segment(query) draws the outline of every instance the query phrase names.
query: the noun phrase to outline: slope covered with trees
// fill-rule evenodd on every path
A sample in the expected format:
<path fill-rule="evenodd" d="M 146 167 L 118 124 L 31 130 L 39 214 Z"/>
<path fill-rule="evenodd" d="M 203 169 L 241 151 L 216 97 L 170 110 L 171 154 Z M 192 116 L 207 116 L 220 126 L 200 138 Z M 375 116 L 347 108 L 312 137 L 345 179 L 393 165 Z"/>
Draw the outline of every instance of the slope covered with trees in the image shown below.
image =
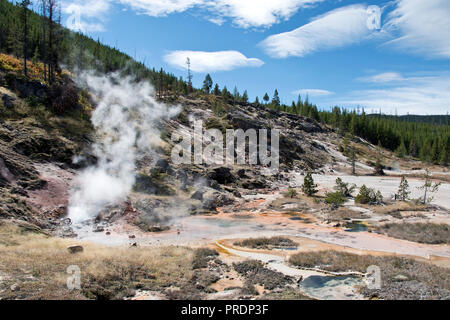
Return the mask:
<path fill-rule="evenodd" d="M 246 89 L 241 95 L 236 86 L 231 93 L 226 86 L 221 89 L 218 84 L 214 84 L 209 73 L 206 77 L 201 90 L 193 88 L 184 80 L 164 71 L 147 68 L 144 63 L 138 62 L 128 55 L 115 48 L 105 45 L 89 37 L 63 27 L 60 23 L 60 3 L 56 0 L 35 0 L 33 9 L 39 8 L 39 13 L 30 10 L 30 1 L 23 0 L 17 4 L 4 0 L 0 0 L 0 52 L 23 59 L 23 76 L 27 76 L 26 59 L 36 62 L 41 61 L 44 71 L 44 81 L 51 84 L 62 71 L 61 65 L 75 73 L 79 70 L 94 70 L 105 73 L 119 72 L 124 76 L 129 75 L 134 77 L 136 81 L 147 80 L 153 84 L 159 98 L 168 98 L 182 94 L 214 95 L 231 104 L 247 104 L 249 99 Z M 423 117 L 410 115 L 401 117 L 380 115 L 367 115 L 364 111 L 358 112 L 335 107 L 330 111 L 320 110 L 306 97 L 305 101 L 299 97 L 297 102 L 293 101 L 291 105 L 282 104 L 277 89 L 271 99 L 267 93 L 264 94 L 261 103 L 258 96 L 253 104 L 257 106 L 296 114 L 311 118 L 331 126 L 343 134 L 358 136 L 374 144 L 396 152 L 400 156 L 408 156 L 437 164 L 447 165 L 450 148 L 450 136 L 448 116 Z"/>
<path fill-rule="evenodd" d="M 61 72 L 60 66 L 62 65 L 71 71 L 88 69 L 106 73 L 119 71 L 124 75 L 133 75 L 138 80 L 150 80 L 157 90 L 158 94 L 162 95 L 169 91 L 180 93 L 187 93 L 188 88 L 186 82 L 162 70 L 149 69 L 142 63 L 136 61 L 128 55 L 115 48 L 108 46 L 80 33 L 72 31 L 60 25 L 60 2 L 55 0 L 34 0 L 34 9 L 39 8 L 39 14 L 31 10 L 29 1 L 23 1 L 18 4 L 14 4 L 6 0 L 0 0 L 0 52 L 35 61 L 43 61 L 47 72 L 46 81 L 51 82 L 54 74 Z"/>

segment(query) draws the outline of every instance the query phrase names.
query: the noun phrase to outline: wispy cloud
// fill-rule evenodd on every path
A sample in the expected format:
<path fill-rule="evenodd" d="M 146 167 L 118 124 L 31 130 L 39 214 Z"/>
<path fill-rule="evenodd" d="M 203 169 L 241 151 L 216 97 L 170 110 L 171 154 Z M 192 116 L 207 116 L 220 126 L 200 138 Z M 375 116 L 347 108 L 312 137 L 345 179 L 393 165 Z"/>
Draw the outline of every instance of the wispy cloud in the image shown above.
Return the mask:
<path fill-rule="evenodd" d="M 249 58 L 237 51 L 219 51 L 215 52 L 195 51 L 183 51 L 179 50 L 177 51 L 173 51 L 164 56 L 164 60 L 169 64 L 180 69 L 186 69 L 187 67 L 186 62 L 188 57 L 190 59 L 192 72 L 204 72 L 227 71 L 241 67 L 260 67 L 265 63 L 258 58 Z"/>
<path fill-rule="evenodd" d="M 212 1 L 210 0 L 118 0 L 123 4 L 128 5 L 133 9 L 141 13 L 156 17 L 170 15 L 168 14 L 183 12 L 192 8 L 203 9 L 207 11 L 214 16 L 207 19 L 214 23 L 223 24 L 225 18 L 230 18 L 234 25 L 244 28 L 257 27 L 268 27 L 281 21 L 289 18 L 301 8 L 324 1 L 325 0 L 221 0 Z"/>
<path fill-rule="evenodd" d="M 354 91 L 347 95 L 333 102 L 345 106 L 361 106 L 376 109 L 382 109 L 382 111 L 388 113 L 397 111 L 400 114 L 412 113 L 413 114 L 444 114 L 450 110 L 450 73 L 444 73 L 425 76 L 416 76 L 406 77 L 396 72 L 396 80 L 391 80 L 387 77 L 376 75 L 373 82 L 378 88 Z M 383 78 L 389 81 L 383 82 L 378 80 Z"/>
<path fill-rule="evenodd" d="M 162 16 L 166 16 L 170 14 L 182 12 L 199 5 L 205 4 L 205 0 L 117 0 L 121 3 L 130 6 L 132 9 L 144 14 L 155 17 Z"/>
<path fill-rule="evenodd" d="M 324 50 L 345 46 L 360 42 L 374 33 L 380 28 L 381 9 L 377 6 L 351 5 L 334 10 L 315 18 L 309 23 L 289 32 L 282 33 L 270 36 L 260 44 L 270 56 L 277 58 L 285 58 L 291 56 L 297 56 L 302 57 L 315 51 Z"/>
<path fill-rule="evenodd" d="M 388 16 L 388 21 L 385 25 L 384 29 L 397 37 L 386 44 L 391 45 L 401 50 L 408 52 L 413 52 L 431 58 L 450 58 L 450 1 L 446 0 L 398 0 L 395 8 Z"/>
<path fill-rule="evenodd" d="M 330 91 L 321 89 L 301 89 L 299 90 L 293 91 L 292 94 L 296 95 L 300 95 L 304 96 L 308 95 L 310 97 L 317 97 L 333 95 L 335 93 Z"/>
<path fill-rule="evenodd" d="M 405 79 L 400 73 L 394 72 L 384 72 L 386 73 L 382 73 L 366 77 L 362 77 L 358 79 L 359 81 L 371 83 L 383 83 L 396 82 L 405 80 Z"/>
<path fill-rule="evenodd" d="M 221 25 L 229 20 L 236 26 L 242 28 L 252 28 L 269 27 L 280 22 L 288 19 L 302 8 L 308 8 L 325 0 L 214 0 L 103 0 L 63 0 L 63 12 L 70 16 L 65 25 L 74 30 L 89 31 L 104 31 L 104 19 L 112 4 L 121 4 L 124 6 L 123 10 L 131 9 L 139 14 L 143 14 L 155 17 L 164 17 L 171 14 L 180 13 L 193 9 L 203 10 L 205 13 L 204 18 L 209 21 L 216 24 Z"/>
<path fill-rule="evenodd" d="M 68 1 L 66 0 L 62 2 L 62 12 L 67 15 L 66 26 L 74 31 L 89 32 L 96 32 L 105 31 L 104 24 L 106 20 L 106 16 L 110 8 L 110 0 L 82 0 Z"/>
<path fill-rule="evenodd" d="M 322 1 L 324 0 L 239 0 L 220 0 L 216 1 L 206 1 L 206 4 L 212 12 L 218 16 L 230 18 L 236 26 L 244 28 L 257 27 L 268 27 L 281 21 L 288 19 L 300 9 Z"/>

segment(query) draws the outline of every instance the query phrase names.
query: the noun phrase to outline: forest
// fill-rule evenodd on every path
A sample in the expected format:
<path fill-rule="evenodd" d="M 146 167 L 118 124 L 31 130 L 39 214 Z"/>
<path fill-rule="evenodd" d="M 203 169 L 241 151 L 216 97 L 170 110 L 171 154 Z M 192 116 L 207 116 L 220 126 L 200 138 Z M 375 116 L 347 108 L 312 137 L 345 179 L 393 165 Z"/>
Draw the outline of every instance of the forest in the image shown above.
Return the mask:
<path fill-rule="evenodd" d="M 0 0 L 0 52 L 23 59 L 24 63 L 23 76 L 27 77 L 27 61 L 40 62 L 44 65 L 44 81 L 50 84 L 55 80 L 55 74 L 61 73 L 62 66 L 75 73 L 81 70 L 93 70 L 104 73 L 119 72 L 124 76 L 132 76 L 138 81 L 151 81 L 159 98 L 192 94 L 205 94 L 220 97 L 227 103 L 250 103 L 246 89 L 241 95 L 236 86 L 231 93 L 225 85 L 221 90 L 219 84 L 214 84 L 210 74 L 206 75 L 202 88 L 198 89 L 192 87 L 190 72 L 187 77 L 187 81 L 161 69 L 148 68 L 145 63 L 136 61 L 131 57 L 117 48 L 111 47 L 78 32 L 74 32 L 62 26 L 60 2 L 56 0 L 40 0 L 33 3 L 33 9 L 39 8 L 38 12 L 31 10 L 31 1 L 23 0 L 14 4 L 6 0 Z M 290 105 L 282 104 L 276 89 L 271 99 L 266 92 L 261 100 L 257 97 L 252 104 L 258 107 L 274 109 L 312 118 L 322 123 L 332 126 L 343 135 L 360 137 L 374 144 L 395 152 L 399 157 L 409 157 L 435 164 L 448 165 L 448 156 L 450 149 L 448 116 L 389 116 L 381 114 L 366 114 L 363 108 L 350 110 L 336 106 L 330 110 L 320 109 L 306 98 L 300 97 Z"/>

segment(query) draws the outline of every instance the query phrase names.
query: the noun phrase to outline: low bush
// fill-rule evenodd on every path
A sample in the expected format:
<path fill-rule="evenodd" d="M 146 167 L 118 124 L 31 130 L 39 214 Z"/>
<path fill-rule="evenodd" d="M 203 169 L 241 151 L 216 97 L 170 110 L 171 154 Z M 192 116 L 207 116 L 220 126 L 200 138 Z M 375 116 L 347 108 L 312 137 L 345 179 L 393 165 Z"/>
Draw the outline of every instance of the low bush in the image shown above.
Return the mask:
<path fill-rule="evenodd" d="M 287 192 L 283 195 L 287 198 L 295 198 L 298 194 L 296 190 L 292 188 L 289 188 Z"/>
<path fill-rule="evenodd" d="M 282 237 L 274 237 L 270 238 L 252 238 L 243 240 L 239 242 L 235 242 L 234 245 L 238 246 L 251 248 L 258 249 L 270 249 L 274 247 L 297 247 L 297 243 L 292 240 L 288 238 Z"/>
<path fill-rule="evenodd" d="M 450 244 L 450 226 L 446 224 L 420 223 L 389 223 L 377 227 L 376 231 L 380 233 L 384 233 L 391 237 L 397 238 L 420 243 L 431 244 Z"/>
<path fill-rule="evenodd" d="M 331 193 L 327 192 L 326 195 L 325 202 L 332 205 L 336 207 L 338 207 L 344 203 L 345 203 L 346 200 L 344 195 L 340 192 L 339 191 L 337 192 L 333 192 Z"/>
<path fill-rule="evenodd" d="M 370 205 L 380 204 L 383 202 L 383 198 L 380 191 L 375 191 L 374 189 L 370 188 L 369 188 L 365 185 L 363 185 L 360 189 L 359 193 L 355 198 L 355 203 L 364 204 L 372 204 Z"/>

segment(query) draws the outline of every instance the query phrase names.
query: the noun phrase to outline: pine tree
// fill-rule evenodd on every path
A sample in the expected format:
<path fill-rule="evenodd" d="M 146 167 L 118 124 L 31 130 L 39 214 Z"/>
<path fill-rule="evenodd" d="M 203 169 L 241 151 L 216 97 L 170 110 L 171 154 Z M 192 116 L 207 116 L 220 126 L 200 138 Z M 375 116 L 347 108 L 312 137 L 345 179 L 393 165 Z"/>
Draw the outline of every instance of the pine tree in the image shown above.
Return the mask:
<path fill-rule="evenodd" d="M 275 89 L 273 98 L 272 99 L 272 104 L 277 107 L 281 106 L 280 105 L 280 100 L 279 95 L 277 89 Z"/>
<path fill-rule="evenodd" d="M 303 193 L 307 195 L 308 196 L 312 196 L 318 192 L 317 187 L 317 186 L 314 182 L 312 175 L 309 171 L 304 178 L 304 184 L 303 182 L 302 189 Z"/>
<path fill-rule="evenodd" d="M 213 83 L 212 79 L 210 75 L 211 74 L 207 74 L 203 82 L 203 91 L 206 93 L 210 93 Z"/>
<path fill-rule="evenodd" d="M 441 148 L 441 152 L 440 156 L 439 161 L 441 165 L 446 166 L 448 165 L 448 158 L 447 143 L 443 144 Z"/>
<path fill-rule="evenodd" d="M 374 172 L 375 175 L 385 175 L 383 168 L 382 161 L 381 163 L 382 154 L 381 147 L 381 143 L 379 140 L 378 147 L 377 158 L 376 160 Z"/>
<path fill-rule="evenodd" d="M 213 90 L 213 94 L 217 96 L 219 96 L 221 94 L 218 84 L 216 83 L 214 88 Z"/>
<path fill-rule="evenodd" d="M 32 59 L 33 64 L 39 63 L 37 62 L 40 60 L 39 49 L 37 45 L 35 48 L 35 49 Z"/>
<path fill-rule="evenodd" d="M 419 188 L 420 190 L 424 190 L 424 194 L 422 202 L 424 204 L 429 203 L 433 200 L 433 196 L 429 197 L 428 194 L 437 192 L 441 184 L 442 183 L 434 183 L 433 185 L 431 178 L 431 174 L 430 172 L 427 168 L 424 177 L 424 184 L 420 187 Z"/>
<path fill-rule="evenodd" d="M 258 95 L 257 97 L 256 95 L 255 102 L 253 102 L 257 105 L 259 105 L 260 104 L 259 99 Z"/>
<path fill-rule="evenodd" d="M 415 139 L 412 139 L 410 143 L 409 150 L 409 154 L 413 157 L 417 157 L 418 155 L 417 149 L 417 145 Z"/>
<path fill-rule="evenodd" d="M 406 154 L 407 152 L 405 144 L 404 139 L 402 139 L 401 142 L 400 146 L 396 149 L 397 156 L 400 156 L 398 157 L 403 158 Z"/>
<path fill-rule="evenodd" d="M 240 101 L 240 94 L 236 86 L 235 85 L 233 92 L 233 96 L 234 102 Z"/>
<path fill-rule="evenodd" d="M 267 95 L 267 91 L 263 97 L 263 99 L 266 105 L 268 103 L 270 99 L 268 93 Z"/>
<path fill-rule="evenodd" d="M 352 175 L 356 175 L 356 154 L 354 148 L 351 148 L 351 161 L 352 171 Z"/>
<path fill-rule="evenodd" d="M 402 177 L 397 194 L 396 195 L 396 199 L 403 201 L 405 201 L 409 199 L 410 192 L 409 185 L 408 181 L 406 180 L 405 176 L 402 176 Z"/>
<path fill-rule="evenodd" d="M 434 139 L 433 144 L 431 150 L 430 159 L 433 164 L 437 164 L 439 161 L 439 151 L 438 149 L 439 145 L 437 139 Z"/>
<path fill-rule="evenodd" d="M 228 102 L 229 101 L 232 99 L 231 93 L 228 90 L 226 86 L 224 86 L 224 88 L 222 90 L 222 96 L 224 100 Z"/>
<path fill-rule="evenodd" d="M 21 13 L 22 35 L 23 54 L 24 68 L 24 76 L 28 78 L 27 70 L 27 66 L 28 48 L 29 42 L 28 38 L 29 28 L 28 18 L 29 14 L 29 10 L 28 8 L 31 3 L 30 0 L 22 0 L 19 5 L 21 9 Z"/>
<path fill-rule="evenodd" d="M 248 95 L 247 90 L 245 90 L 242 96 L 242 102 L 247 103 L 248 101 Z"/>

